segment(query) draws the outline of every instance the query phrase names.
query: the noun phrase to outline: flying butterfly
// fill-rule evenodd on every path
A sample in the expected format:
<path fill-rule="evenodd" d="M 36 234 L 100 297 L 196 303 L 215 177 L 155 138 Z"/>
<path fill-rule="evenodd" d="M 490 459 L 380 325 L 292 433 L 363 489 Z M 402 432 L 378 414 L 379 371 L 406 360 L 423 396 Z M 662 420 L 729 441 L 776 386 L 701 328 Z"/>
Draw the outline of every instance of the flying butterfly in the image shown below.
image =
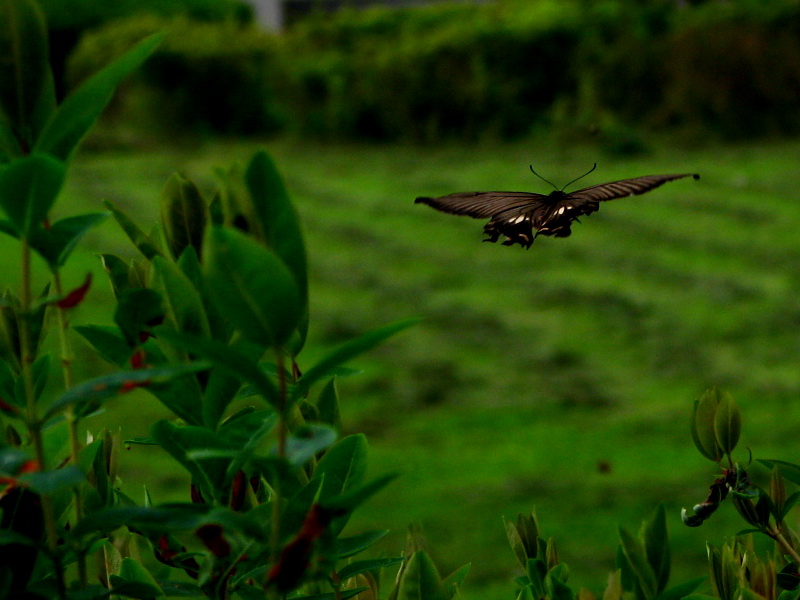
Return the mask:
<path fill-rule="evenodd" d="M 510 246 L 518 243 L 527 249 L 531 246 L 538 235 L 561 237 L 568 237 L 571 233 L 571 224 L 581 216 L 590 214 L 598 210 L 600 202 L 648 192 L 667 182 L 687 177 L 699 178 L 698 174 L 651 175 L 596 185 L 568 193 L 563 191 L 570 185 L 592 172 L 597 167 L 596 163 L 587 173 L 571 181 L 560 189 L 531 169 L 532 173 L 553 187 L 554 191 L 548 195 L 526 192 L 468 192 L 451 194 L 435 198 L 417 197 L 414 203 L 422 203 L 442 212 L 479 218 L 491 218 L 484 227 L 485 241 L 496 242 L 502 234 L 506 239 L 501 244 Z"/>

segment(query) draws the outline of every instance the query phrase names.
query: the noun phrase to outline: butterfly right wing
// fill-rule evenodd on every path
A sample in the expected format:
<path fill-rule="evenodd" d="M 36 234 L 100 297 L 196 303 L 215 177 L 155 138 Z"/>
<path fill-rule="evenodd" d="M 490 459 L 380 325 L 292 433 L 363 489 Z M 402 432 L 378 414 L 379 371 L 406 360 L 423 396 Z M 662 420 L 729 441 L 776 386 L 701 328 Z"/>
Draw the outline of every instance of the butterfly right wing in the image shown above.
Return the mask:
<path fill-rule="evenodd" d="M 425 197 L 417 197 L 414 203 L 422 203 L 440 211 L 451 214 L 469 216 L 475 218 L 489 218 L 502 214 L 510 217 L 520 215 L 537 209 L 542 206 L 548 197 L 540 194 L 525 192 L 466 192 L 462 193 L 455 193 L 435 198 Z"/>

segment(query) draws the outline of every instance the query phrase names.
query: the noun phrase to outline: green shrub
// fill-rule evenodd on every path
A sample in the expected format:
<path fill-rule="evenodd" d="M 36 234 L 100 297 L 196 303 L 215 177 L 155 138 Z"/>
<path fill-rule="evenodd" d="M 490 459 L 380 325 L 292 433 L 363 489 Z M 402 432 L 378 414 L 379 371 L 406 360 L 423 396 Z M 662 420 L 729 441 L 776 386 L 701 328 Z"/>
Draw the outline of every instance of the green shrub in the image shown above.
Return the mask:
<path fill-rule="evenodd" d="M 165 42 L 145 64 L 133 87 L 128 89 L 131 103 L 138 106 L 142 114 L 151 116 L 159 129 L 172 135 L 184 132 L 209 132 L 227 134 L 269 133 L 280 128 L 285 118 L 282 107 L 277 104 L 274 90 L 284 69 L 278 58 L 278 40 L 253 25 L 242 25 L 236 22 L 206 23 L 179 17 L 167 20 L 151 16 L 143 16 L 113 22 L 84 36 L 69 62 L 69 79 L 73 86 L 87 74 L 95 71 L 137 40 L 154 31 L 166 32 Z"/>
<path fill-rule="evenodd" d="M 291 65 L 294 86 L 289 102 L 296 107 L 301 131 L 376 139 L 436 140 L 443 137 L 474 138 L 488 133 L 503 137 L 522 136 L 545 117 L 555 98 L 575 91 L 570 62 L 580 36 L 576 14 L 566 6 L 540 1 L 521 14 L 503 6 L 440 6 L 399 10 L 373 9 L 360 12 L 345 11 L 332 18 L 314 18 L 300 24 L 287 34 L 286 44 L 299 59 Z"/>
<path fill-rule="evenodd" d="M 700 124 L 717 131 L 728 139 L 779 134 L 790 135 L 800 131 L 800 4 L 779 1 L 766 3 L 740 2 L 699 8 L 690 20 L 683 21 L 667 39 L 664 49 L 666 79 L 669 83 L 667 97 L 655 116 L 664 121 L 691 125 Z"/>

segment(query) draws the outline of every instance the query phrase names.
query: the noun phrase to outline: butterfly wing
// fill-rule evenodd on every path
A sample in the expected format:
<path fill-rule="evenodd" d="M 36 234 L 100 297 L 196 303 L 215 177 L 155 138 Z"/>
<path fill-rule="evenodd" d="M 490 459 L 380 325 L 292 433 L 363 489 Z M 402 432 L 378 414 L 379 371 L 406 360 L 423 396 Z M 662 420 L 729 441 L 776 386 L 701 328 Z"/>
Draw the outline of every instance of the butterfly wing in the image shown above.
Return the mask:
<path fill-rule="evenodd" d="M 691 176 L 695 179 L 699 179 L 699 175 L 688 173 L 684 174 L 652 175 L 628 179 L 592 186 L 567 194 L 566 198 L 580 203 L 585 202 L 597 202 L 620 198 L 632 195 L 639 195 L 652 190 L 667 182 Z"/>
<path fill-rule="evenodd" d="M 438 210 L 451 214 L 469 216 L 475 218 L 492 218 L 484 227 L 484 233 L 488 236 L 484 241 L 496 242 L 501 235 L 505 237 L 504 246 L 518 243 L 528 248 L 534 241 L 533 224 L 537 215 L 546 214 L 551 197 L 540 194 L 524 192 L 468 192 L 466 193 L 456 193 L 436 198 L 420 197 L 415 200 L 416 203 L 424 203 Z"/>
<path fill-rule="evenodd" d="M 549 197 L 541 194 L 522 192 L 466 192 L 451 194 L 435 198 L 425 197 L 417 197 L 414 203 L 422 203 L 440 211 L 451 214 L 469 216 L 475 218 L 488 218 L 506 212 L 519 214 L 541 206 Z"/>

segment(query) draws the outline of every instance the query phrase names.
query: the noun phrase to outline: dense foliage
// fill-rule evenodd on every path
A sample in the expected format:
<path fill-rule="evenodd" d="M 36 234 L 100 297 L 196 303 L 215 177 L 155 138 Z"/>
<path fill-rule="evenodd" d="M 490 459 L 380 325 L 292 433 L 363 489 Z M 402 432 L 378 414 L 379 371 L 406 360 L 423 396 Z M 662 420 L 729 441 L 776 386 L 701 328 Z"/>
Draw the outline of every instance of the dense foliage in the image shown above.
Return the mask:
<path fill-rule="evenodd" d="M 553 129 L 582 137 L 599 136 L 600 140 L 621 150 L 635 150 L 639 144 L 631 128 L 695 130 L 730 138 L 787 135 L 800 131 L 800 6 L 789 0 L 709 2 L 694 6 L 668 0 L 644 3 L 633 0 L 506 2 L 428 6 L 400 9 L 342 10 L 334 15 L 319 14 L 300 21 L 276 38 L 247 26 L 219 25 L 221 33 L 170 18 L 135 17 L 126 23 L 111 22 L 86 36 L 73 61 L 94 70 L 109 60 L 116 48 L 156 29 L 173 30 L 167 42 L 144 68 L 144 79 L 157 97 L 152 105 L 172 104 L 161 122 L 193 127 L 205 119 L 210 130 L 243 133 L 263 133 L 283 129 L 313 136 L 393 140 L 435 141 L 443 138 L 520 137 L 538 130 Z M 249 117 L 240 122 L 227 107 L 239 102 Z M 165 62 L 173 85 L 163 90 Z M 208 106 L 199 112 L 195 105 L 209 96 Z"/>

